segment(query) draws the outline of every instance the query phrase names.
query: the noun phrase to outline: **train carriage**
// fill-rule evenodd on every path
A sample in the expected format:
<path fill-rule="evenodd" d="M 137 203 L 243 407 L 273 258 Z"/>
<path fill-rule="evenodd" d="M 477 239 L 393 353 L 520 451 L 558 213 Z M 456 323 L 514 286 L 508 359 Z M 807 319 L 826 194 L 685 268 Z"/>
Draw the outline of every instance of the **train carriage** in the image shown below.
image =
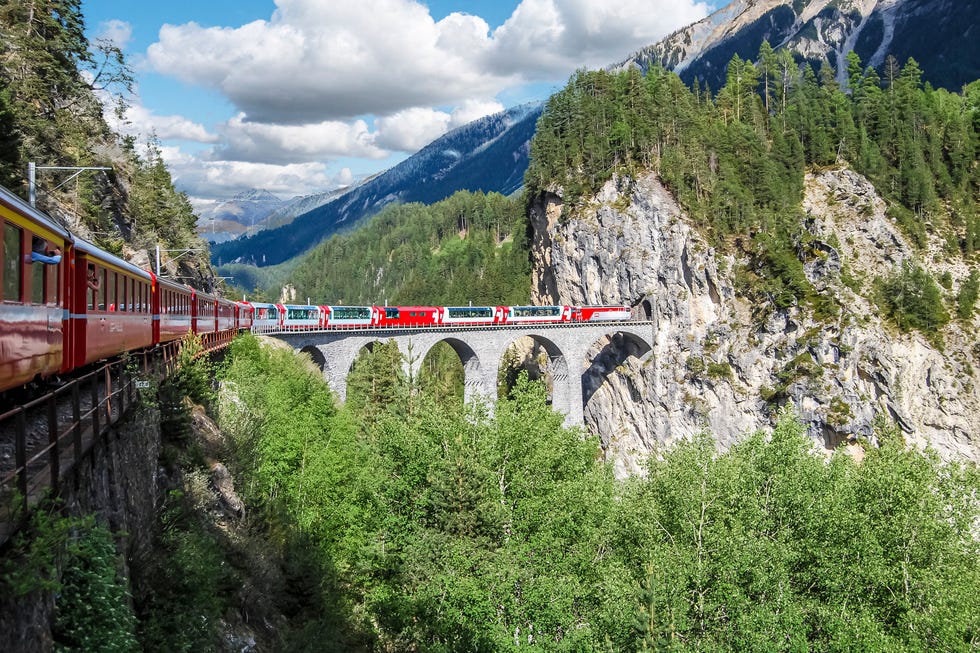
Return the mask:
<path fill-rule="evenodd" d="M 590 322 L 601 321 L 620 321 L 629 320 L 633 317 L 629 306 L 617 305 L 611 305 L 609 306 L 586 306 L 573 308 L 573 320 Z"/>
<path fill-rule="evenodd" d="M 66 335 L 68 331 L 70 299 L 66 291 L 71 270 L 70 259 L 73 238 L 65 229 L 6 189 L 0 187 L 0 228 L 4 242 L 0 250 L 0 284 L 3 294 L 0 306 L 0 391 L 20 386 L 35 379 L 53 375 L 72 367 Z"/>
<path fill-rule="evenodd" d="M 498 306 L 485 306 L 481 307 L 467 306 L 465 307 L 439 307 L 439 323 L 450 325 L 483 325 L 499 323 L 504 320 L 504 307 Z"/>
<path fill-rule="evenodd" d="M 191 318 L 191 307 L 192 289 L 188 286 L 154 276 L 153 310 L 154 326 L 154 343 L 167 342 L 185 337 L 192 331 Z"/>
<path fill-rule="evenodd" d="M 430 306 L 386 306 L 382 307 L 375 307 L 373 312 L 375 317 L 374 321 L 377 326 L 388 327 L 410 327 L 435 326 L 439 319 L 439 308 Z"/>
<path fill-rule="evenodd" d="M 253 327 L 255 310 L 253 305 L 243 301 L 241 302 L 236 302 L 236 330 L 241 331 L 250 331 Z"/>
<path fill-rule="evenodd" d="M 208 293 L 192 289 L 191 310 L 192 329 L 194 334 L 204 337 L 213 334 L 217 331 L 217 302 L 215 297 Z"/>
<path fill-rule="evenodd" d="M 322 328 L 324 321 L 324 316 L 325 312 L 322 307 L 313 305 L 285 305 L 282 323 L 282 329 L 293 331 L 312 330 Z"/>
<path fill-rule="evenodd" d="M 236 326 L 236 303 L 232 300 L 224 298 L 220 296 L 216 298 L 216 327 L 219 332 L 235 331 Z"/>
<path fill-rule="evenodd" d="M 375 326 L 380 321 L 379 308 L 370 306 L 323 306 L 324 312 L 324 326 L 330 328 L 354 328 Z"/>
<path fill-rule="evenodd" d="M 73 366 L 78 367 L 132 350 L 151 346 L 154 340 L 151 298 L 152 278 L 150 273 L 98 248 L 93 244 L 76 237 L 74 245 L 74 269 L 71 282 L 72 306 L 70 331 Z"/>
<path fill-rule="evenodd" d="M 280 304 L 253 302 L 242 302 L 252 308 L 253 315 L 252 320 L 252 330 L 259 333 L 277 330 L 282 328 L 285 307 Z"/>
<path fill-rule="evenodd" d="M 504 308 L 504 323 L 509 324 L 538 323 L 549 323 L 566 322 L 572 320 L 572 306 L 509 306 Z"/>

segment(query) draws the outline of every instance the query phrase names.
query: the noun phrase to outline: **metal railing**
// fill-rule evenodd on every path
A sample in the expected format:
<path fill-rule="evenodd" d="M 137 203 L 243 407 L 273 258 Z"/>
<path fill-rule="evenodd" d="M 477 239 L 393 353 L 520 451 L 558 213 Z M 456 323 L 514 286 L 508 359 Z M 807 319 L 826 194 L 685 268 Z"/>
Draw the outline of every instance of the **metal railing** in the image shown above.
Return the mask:
<path fill-rule="evenodd" d="M 0 415 L 0 439 L 4 452 L 0 459 L 0 544 L 21 527 L 33 508 L 47 495 L 57 496 L 66 477 L 73 472 L 90 452 L 99 448 L 110 429 L 119 422 L 139 399 L 136 380 L 163 379 L 174 370 L 182 342 L 174 341 L 103 364 L 71 380 L 55 390 L 17 406 Z M 10 467 L 11 452 L 14 463 Z"/>

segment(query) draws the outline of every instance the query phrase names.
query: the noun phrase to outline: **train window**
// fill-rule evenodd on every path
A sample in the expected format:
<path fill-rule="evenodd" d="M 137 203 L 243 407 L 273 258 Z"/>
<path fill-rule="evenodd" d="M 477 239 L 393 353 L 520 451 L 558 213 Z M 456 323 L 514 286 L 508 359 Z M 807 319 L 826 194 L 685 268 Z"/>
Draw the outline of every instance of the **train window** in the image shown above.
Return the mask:
<path fill-rule="evenodd" d="M 4 224 L 3 263 L 3 300 L 21 302 L 22 240 L 20 229 L 10 224 Z"/>
<path fill-rule="evenodd" d="M 58 304 L 60 300 L 59 291 L 60 290 L 59 281 L 61 274 L 61 263 L 53 266 L 48 266 L 49 270 L 47 274 L 47 286 L 46 299 L 49 304 Z"/>
<path fill-rule="evenodd" d="M 131 300 L 129 279 L 124 276 L 120 276 L 119 281 L 119 288 L 117 297 L 118 301 L 118 311 L 127 311 L 127 301 Z"/>
<path fill-rule="evenodd" d="M 36 263 L 31 266 L 32 287 L 31 285 L 31 302 L 34 304 L 44 304 L 45 279 L 48 265 Z"/>
<path fill-rule="evenodd" d="M 110 272 L 109 274 L 108 293 L 106 298 L 106 302 L 108 306 L 108 310 L 112 311 L 116 310 L 117 296 L 117 283 L 118 281 L 116 272 Z"/>

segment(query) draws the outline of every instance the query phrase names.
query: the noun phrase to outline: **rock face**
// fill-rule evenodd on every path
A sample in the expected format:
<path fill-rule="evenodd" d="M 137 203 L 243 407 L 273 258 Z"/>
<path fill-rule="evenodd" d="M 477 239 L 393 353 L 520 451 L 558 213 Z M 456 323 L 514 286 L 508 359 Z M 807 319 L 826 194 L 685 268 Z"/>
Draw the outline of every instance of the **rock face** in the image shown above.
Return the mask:
<path fill-rule="evenodd" d="M 641 472 L 644 459 L 671 443 L 707 428 L 726 449 L 754 430 L 771 424 L 781 405 L 792 404 L 814 441 L 828 451 L 866 437 L 874 443 L 874 423 L 879 414 L 896 423 L 911 444 L 934 447 L 942 457 L 980 460 L 980 395 L 973 368 L 976 323 L 946 327 L 943 352 L 916 334 L 899 334 L 881 320 L 869 298 L 875 278 L 914 258 L 915 252 L 885 213 L 885 205 L 868 181 L 850 170 L 842 169 L 807 176 L 804 206 L 812 242 L 803 258 L 807 275 L 817 289 L 836 295 L 845 310 L 831 323 L 815 320 L 808 311 L 751 305 L 735 292 L 733 271 L 740 262 L 709 247 L 655 175 L 609 181 L 587 207 L 563 212 L 560 190 L 537 198 L 532 209 L 535 302 L 579 304 L 626 303 L 654 323 L 654 351 L 642 361 L 617 355 L 605 366 L 598 361 L 599 378 L 586 379 L 586 424 L 598 434 L 619 475 Z M 948 270 L 956 288 L 968 275 L 966 266 L 919 255 L 916 259 L 936 276 Z"/>
<path fill-rule="evenodd" d="M 96 514 L 99 522 L 114 532 L 118 549 L 123 555 L 123 576 L 129 578 L 132 565 L 153 555 L 152 536 L 159 501 L 157 463 L 160 447 L 159 411 L 151 405 L 144 405 L 134 410 L 132 417 L 114 428 L 79 466 L 74 478 L 62 484 L 61 500 L 64 512 L 74 516 Z M 16 651 L 26 653 L 46 653 L 55 649 L 51 631 L 55 618 L 55 596 L 53 592 L 35 590 L 26 596 L 0 596 L 0 651 Z"/>

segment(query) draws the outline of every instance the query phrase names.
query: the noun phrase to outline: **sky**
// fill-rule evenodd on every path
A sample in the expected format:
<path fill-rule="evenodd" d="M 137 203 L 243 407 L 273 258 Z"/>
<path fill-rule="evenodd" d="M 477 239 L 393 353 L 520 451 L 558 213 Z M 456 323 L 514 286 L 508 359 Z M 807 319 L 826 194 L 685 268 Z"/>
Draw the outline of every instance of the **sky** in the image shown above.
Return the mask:
<path fill-rule="evenodd" d="M 109 109 L 105 115 L 117 131 L 157 145 L 177 185 L 199 209 L 254 187 L 268 190 L 283 199 L 333 190 L 395 165 L 446 132 L 481 117 L 529 101 L 544 99 L 564 86 L 575 69 L 609 66 L 723 5 L 723 0 L 294 0 L 82 0 L 88 40 L 106 39 L 122 49 L 136 77 L 135 92 L 124 97 L 128 108 L 120 121 Z"/>

